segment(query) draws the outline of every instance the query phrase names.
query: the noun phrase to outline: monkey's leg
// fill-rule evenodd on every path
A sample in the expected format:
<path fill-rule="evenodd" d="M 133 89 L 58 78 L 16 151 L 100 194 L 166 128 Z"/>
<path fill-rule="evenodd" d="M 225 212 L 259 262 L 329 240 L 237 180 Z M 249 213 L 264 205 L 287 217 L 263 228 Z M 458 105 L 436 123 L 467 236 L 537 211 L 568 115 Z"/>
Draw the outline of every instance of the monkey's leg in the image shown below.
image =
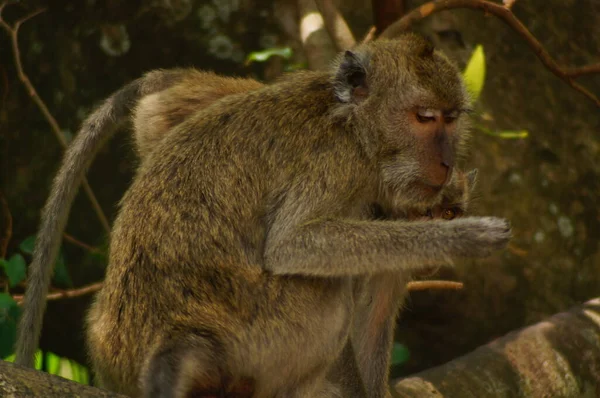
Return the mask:
<path fill-rule="evenodd" d="M 343 219 L 307 222 L 284 232 L 282 237 L 269 237 L 265 257 L 266 267 L 276 274 L 282 274 L 333 277 L 368 275 L 388 271 L 392 272 L 414 270 L 422 267 L 446 263 L 451 264 L 453 258 L 468 257 L 483 257 L 489 255 L 492 250 L 503 248 L 510 239 L 510 227 L 507 221 L 492 217 L 468 217 L 449 221 L 412 222 L 398 221 L 368 221 Z"/>
<path fill-rule="evenodd" d="M 406 278 L 398 274 L 383 273 L 369 278 L 356 301 L 356 308 L 352 333 L 352 340 L 356 349 L 356 356 L 361 376 L 364 381 L 368 397 L 381 398 L 390 396 L 388 382 L 391 351 L 394 331 L 397 314 L 406 293 Z"/>
<path fill-rule="evenodd" d="M 207 338 L 190 334 L 186 336 L 176 337 L 170 342 L 163 343 L 157 350 L 148 362 L 147 368 L 141 372 L 144 376 L 142 382 L 144 388 L 143 397 L 183 398 L 192 395 L 207 398 L 221 396 L 225 387 L 224 385 L 228 375 L 222 370 L 224 358 L 219 353 L 223 351 L 223 347 L 212 335 Z M 249 391 L 248 397 L 252 396 L 253 391 Z"/>
<path fill-rule="evenodd" d="M 361 373 L 358 367 L 356 353 L 352 342 L 349 338 L 341 354 L 329 371 L 327 379 L 332 386 L 338 386 L 341 397 L 346 397 L 365 398 L 369 396 L 366 392 Z"/>

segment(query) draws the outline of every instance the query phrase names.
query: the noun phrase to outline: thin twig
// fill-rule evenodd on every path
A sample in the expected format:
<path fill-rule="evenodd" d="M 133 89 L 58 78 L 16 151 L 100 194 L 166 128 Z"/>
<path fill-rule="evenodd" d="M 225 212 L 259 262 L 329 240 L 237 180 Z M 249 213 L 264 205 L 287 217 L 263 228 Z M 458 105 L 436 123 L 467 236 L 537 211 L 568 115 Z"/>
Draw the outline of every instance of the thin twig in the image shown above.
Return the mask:
<path fill-rule="evenodd" d="M 18 32 L 21 25 L 28 20 L 38 15 L 47 9 L 41 8 L 32 12 L 24 17 L 16 21 L 12 27 L 3 19 L 2 14 L 4 7 L 11 2 L 6 1 L 0 4 L 0 25 L 10 36 L 15 65 L 19 79 L 25 87 L 28 94 L 38 107 L 50 125 L 55 136 L 60 143 L 65 148 L 69 147 L 66 139 L 62 133 L 60 127 L 44 102 L 38 94 L 37 91 L 24 71 L 21 60 L 20 52 L 18 44 Z M 106 232 L 110 232 L 110 225 L 95 196 L 86 178 L 84 177 L 82 184 L 84 190 L 91 203 L 94 210 L 99 220 Z"/>
<path fill-rule="evenodd" d="M 4 197 L 0 192 L 0 205 L 2 209 L 3 218 L 5 221 L 5 226 L 3 234 L 0 237 L 0 258 L 4 258 L 6 257 L 8 245 L 12 237 L 12 216 L 9 207 Z"/>
<path fill-rule="evenodd" d="M 363 44 L 367 43 L 371 41 L 375 38 L 377 30 L 375 26 L 372 26 L 364 37 L 361 42 Z"/>
<path fill-rule="evenodd" d="M 338 51 L 346 50 L 352 47 L 357 43 L 352 33 L 344 18 L 334 4 L 332 0 L 315 0 L 316 6 L 323 18 L 325 27 L 329 34 L 333 43 Z"/>
<path fill-rule="evenodd" d="M 85 286 L 80 288 L 68 290 L 62 290 L 49 293 L 46 297 L 47 300 L 57 300 L 67 298 L 72 298 L 82 296 L 96 292 L 102 288 L 102 282 L 98 282 L 90 285 Z M 17 304 L 21 305 L 24 297 L 24 295 L 13 295 L 12 297 Z"/>
<path fill-rule="evenodd" d="M 102 250 L 87 244 L 64 232 L 63 236 L 64 240 L 82 248 L 92 253 L 102 253 Z"/>
<path fill-rule="evenodd" d="M 600 63 L 596 64 L 593 64 L 580 67 L 576 67 L 568 68 L 565 69 L 564 72 L 567 76 L 573 77 L 577 77 L 589 74 L 593 74 L 600 73 Z"/>
<path fill-rule="evenodd" d="M 463 283 L 459 282 L 440 280 L 428 280 L 426 281 L 414 281 L 408 282 L 406 286 L 408 291 L 412 292 L 416 291 L 431 290 L 460 290 L 464 287 Z"/>
<path fill-rule="evenodd" d="M 596 104 L 600 108 L 600 99 L 591 92 L 581 85 L 575 82 L 574 78 L 585 74 L 596 73 L 600 70 L 600 64 L 596 64 L 587 66 L 572 68 L 559 66 L 542 45 L 514 15 L 509 8 L 499 4 L 484 0 L 437 0 L 426 3 L 411 11 L 388 27 L 386 30 L 381 33 L 380 37 L 385 38 L 393 38 L 405 31 L 414 23 L 440 11 L 449 9 L 464 8 L 480 10 L 497 17 L 503 21 L 521 36 L 545 66 L 550 71 Z"/>

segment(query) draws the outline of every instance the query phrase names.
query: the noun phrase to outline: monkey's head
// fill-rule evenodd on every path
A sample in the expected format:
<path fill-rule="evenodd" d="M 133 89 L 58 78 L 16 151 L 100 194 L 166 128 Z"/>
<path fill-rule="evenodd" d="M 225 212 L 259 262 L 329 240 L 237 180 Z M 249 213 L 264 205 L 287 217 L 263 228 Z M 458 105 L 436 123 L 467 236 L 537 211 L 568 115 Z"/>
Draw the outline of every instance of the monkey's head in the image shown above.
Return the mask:
<path fill-rule="evenodd" d="M 458 170 L 454 171 L 450 181 L 444 189 L 443 195 L 440 203 L 432 207 L 424 209 L 422 208 L 412 208 L 407 210 L 405 217 L 409 220 L 432 220 L 436 219 L 443 220 L 450 220 L 464 216 L 468 209 L 477 181 L 478 170 L 474 169 L 466 173 Z"/>
<path fill-rule="evenodd" d="M 336 98 L 340 102 L 339 113 L 347 118 L 350 129 L 356 134 L 365 151 L 379 167 L 383 197 L 395 205 L 404 206 L 419 203 L 425 205 L 438 203 L 444 188 L 451 180 L 457 157 L 461 155 L 467 135 L 466 111 L 469 104 L 468 96 L 459 70 L 427 41 L 417 35 L 406 35 L 396 40 L 378 40 L 345 52 L 338 60 L 334 77 L 334 90 Z"/>

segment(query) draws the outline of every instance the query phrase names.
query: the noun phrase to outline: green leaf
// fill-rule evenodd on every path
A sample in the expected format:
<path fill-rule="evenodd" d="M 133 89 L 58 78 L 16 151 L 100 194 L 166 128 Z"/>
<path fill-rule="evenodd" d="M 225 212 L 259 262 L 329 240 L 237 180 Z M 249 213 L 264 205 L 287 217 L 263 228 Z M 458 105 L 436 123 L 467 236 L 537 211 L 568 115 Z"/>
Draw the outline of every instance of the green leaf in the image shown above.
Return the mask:
<path fill-rule="evenodd" d="M 22 255 L 17 253 L 8 260 L 0 259 L 0 264 L 4 269 L 5 272 L 8 277 L 10 287 L 14 287 L 23 280 L 25 279 L 26 275 L 26 264 L 25 260 Z"/>
<path fill-rule="evenodd" d="M 402 344 L 395 342 L 392 348 L 391 365 L 400 365 L 406 362 L 410 358 L 410 353 L 407 347 Z"/>
<path fill-rule="evenodd" d="M 0 357 L 4 358 L 13 353 L 13 349 L 16 338 L 16 330 L 18 318 L 20 314 L 20 310 L 17 304 L 9 294 L 4 293 L 0 293 Z"/>
<path fill-rule="evenodd" d="M 61 358 L 57 355 L 51 352 L 47 352 L 45 355 L 45 364 L 47 373 L 56 375 L 59 373 L 60 363 Z"/>
<path fill-rule="evenodd" d="M 46 369 L 48 373 L 60 376 L 61 377 L 84 384 L 89 384 L 89 372 L 87 368 L 72 360 L 61 357 L 51 352 L 46 352 Z"/>
<path fill-rule="evenodd" d="M 42 351 L 38 349 L 35 354 L 34 367 L 37 371 L 42 369 Z M 14 362 L 16 355 L 12 354 L 7 357 L 4 358 L 4 360 L 10 362 Z"/>
<path fill-rule="evenodd" d="M 64 256 L 61 250 L 57 258 L 55 265 L 53 280 L 56 284 L 70 287 L 72 286 L 72 282 L 67 268 L 65 262 Z"/>
<path fill-rule="evenodd" d="M 25 253 L 30 255 L 33 253 L 35 242 L 35 236 L 33 235 L 29 236 L 23 240 L 19 246 L 20 250 Z"/>
<path fill-rule="evenodd" d="M 463 73 L 463 77 L 468 91 L 471 95 L 473 101 L 476 101 L 479 97 L 484 85 L 486 65 L 485 62 L 485 57 L 482 45 L 478 45 L 473 52 Z"/>
<path fill-rule="evenodd" d="M 293 55 L 293 50 L 289 47 L 283 47 L 281 48 L 271 48 L 261 51 L 251 52 L 247 57 L 245 63 L 247 65 L 253 62 L 264 62 L 273 56 L 280 56 L 287 60 Z"/>
<path fill-rule="evenodd" d="M 505 130 L 494 133 L 494 135 L 504 139 L 520 139 L 527 138 L 529 134 L 527 130 L 512 131 L 508 130 Z"/>
<path fill-rule="evenodd" d="M 59 285 L 71 287 L 72 286 L 72 282 L 66 266 L 64 256 L 61 249 L 58 256 L 54 267 L 53 282 Z M 35 242 L 35 236 L 30 236 L 21 242 L 19 247 L 22 252 L 32 255 L 33 251 Z M 13 286 L 12 281 L 10 286 Z M 10 277 L 7 271 L 7 275 Z"/>
<path fill-rule="evenodd" d="M 479 130 L 488 135 L 504 139 L 523 139 L 529 137 L 529 132 L 526 130 L 509 130 L 493 131 L 482 125 L 476 124 L 476 126 Z"/>

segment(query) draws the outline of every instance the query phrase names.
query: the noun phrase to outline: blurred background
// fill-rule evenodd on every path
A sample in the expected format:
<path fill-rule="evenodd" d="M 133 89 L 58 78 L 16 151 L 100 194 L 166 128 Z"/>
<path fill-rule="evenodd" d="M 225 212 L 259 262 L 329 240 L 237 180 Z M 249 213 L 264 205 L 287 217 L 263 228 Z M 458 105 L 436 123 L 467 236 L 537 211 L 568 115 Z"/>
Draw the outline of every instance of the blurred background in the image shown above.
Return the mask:
<path fill-rule="evenodd" d="M 465 167 L 480 169 L 474 214 L 502 216 L 512 221 L 514 237 L 509 249 L 483 261 L 458 263 L 455 270 L 443 269 L 432 277 L 464 282 L 463 290 L 430 290 L 411 293 L 398 321 L 392 375 L 403 376 L 447 361 L 508 332 L 536 322 L 600 294 L 600 212 L 597 202 L 600 192 L 600 107 L 548 70 L 520 35 L 498 18 L 477 10 L 458 9 L 435 13 L 415 23 L 410 27 L 426 36 L 453 59 L 477 85 L 472 146 Z M 3 20 L 9 25 L 41 7 L 44 11 L 21 24 L 17 42 L 23 71 L 58 124 L 61 136 L 68 142 L 94 106 L 124 84 L 155 68 L 190 67 L 212 70 L 220 74 L 252 77 L 269 82 L 289 70 L 326 68 L 337 48 L 321 25 L 313 0 L 163 0 L 141 1 L 91 0 L 70 2 L 50 1 L 18 2 L 3 8 Z M 2 292 L 0 296 L 0 355 L 5 358 L 11 355 L 18 304 L 41 211 L 64 150 L 33 96 L 19 78 L 9 31 L 0 32 L 0 260 Z M 108 237 L 86 195 L 81 191 L 73 207 L 53 283 L 53 293 L 73 296 L 49 301 L 41 342 L 46 370 L 66 358 L 86 366 L 82 319 L 104 273 Z M 513 13 L 561 66 L 572 67 L 600 63 L 600 2 L 596 0 L 520 0 L 511 7 Z M 87 179 L 108 221 L 115 217 L 119 201 L 131 181 L 137 162 L 128 130 L 123 130 L 101 150 L 89 171 Z M 333 0 L 358 41 L 375 25 L 379 31 L 426 1 L 410 0 Z M 576 81 L 593 93 L 600 94 L 600 72 L 579 77 Z M 85 368 L 71 367 L 71 375 L 86 383 Z"/>

